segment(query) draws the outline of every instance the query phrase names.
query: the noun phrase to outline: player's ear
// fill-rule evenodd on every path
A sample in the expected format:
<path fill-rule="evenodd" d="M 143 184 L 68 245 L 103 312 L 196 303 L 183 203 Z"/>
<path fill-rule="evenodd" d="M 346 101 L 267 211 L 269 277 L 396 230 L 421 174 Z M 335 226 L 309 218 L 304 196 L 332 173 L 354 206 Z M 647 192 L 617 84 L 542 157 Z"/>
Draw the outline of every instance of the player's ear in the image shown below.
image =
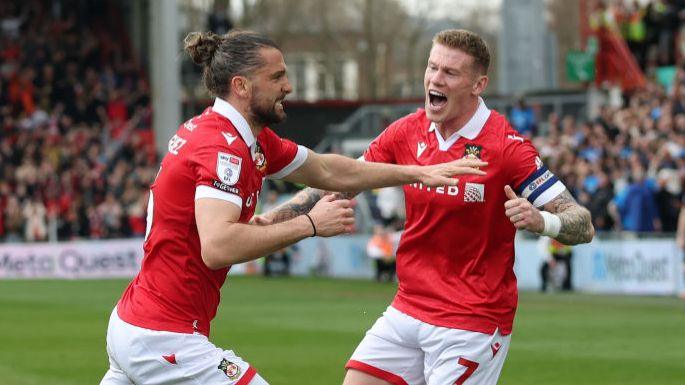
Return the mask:
<path fill-rule="evenodd" d="M 476 81 L 474 83 L 472 89 L 472 93 L 475 95 L 481 95 L 485 90 L 488 84 L 489 80 L 488 76 L 486 75 L 477 75 Z"/>
<path fill-rule="evenodd" d="M 251 85 L 250 80 L 246 77 L 238 75 L 239 76 L 234 76 L 231 80 L 231 89 L 235 95 L 241 98 L 249 98 L 251 91 Z"/>

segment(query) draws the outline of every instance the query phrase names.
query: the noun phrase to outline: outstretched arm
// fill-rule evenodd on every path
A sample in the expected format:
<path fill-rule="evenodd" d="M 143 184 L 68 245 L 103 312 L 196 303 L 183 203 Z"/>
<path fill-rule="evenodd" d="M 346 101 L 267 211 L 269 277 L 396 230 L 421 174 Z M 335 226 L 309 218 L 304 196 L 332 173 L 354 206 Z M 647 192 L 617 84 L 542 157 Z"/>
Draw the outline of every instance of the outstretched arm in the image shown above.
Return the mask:
<path fill-rule="evenodd" d="M 595 234 L 589 211 L 578 204 L 569 191 L 565 190 L 554 199 L 542 206 L 543 211 L 536 208 L 525 198 L 519 198 L 510 187 L 506 185 L 505 192 L 509 199 L 505 204 L 505 213 L 517 229 L 525 229 L 538 234 L 548 235 L 566 245 L 572 245 L 590 242 Z"/>
<path fill-rule="evenodd" d="M 376 188 L 393 186 L 419 182 L 429 187 L 454 185 L 458 182 L 453 176 L 465 174 L 484 175 L 486 174 L 477 167 L 484 167 L 488 163 L 473 159 L 461 159 L 446 163 L 426 166 L 408 165 L 402 165 L 368 162 L 360 162 L 354 159 L 334 154 L 318 154 L 309 150 L 307 158 L 303 165 L 284 178 L 286 180 L 329 191 L 361 191 Z"/>

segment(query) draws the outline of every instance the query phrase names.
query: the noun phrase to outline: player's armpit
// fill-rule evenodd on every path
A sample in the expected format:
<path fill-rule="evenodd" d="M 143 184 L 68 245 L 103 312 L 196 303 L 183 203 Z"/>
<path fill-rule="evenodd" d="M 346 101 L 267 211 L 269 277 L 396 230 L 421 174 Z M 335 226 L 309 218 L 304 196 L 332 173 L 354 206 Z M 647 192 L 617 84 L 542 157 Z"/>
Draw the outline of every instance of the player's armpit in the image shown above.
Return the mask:
<path fill-rule="evenodd" d="M 590 211 L 578 204 L 568 190 L 564 190 L 563 192 L 549 202 L 543 205 L 543 209 L 558 216 L 561 222 L 561 227 L 558 236 L 554 238 L 565 245 L 572 245 L 589 242 L 593 239 L 595 232 L 592 222 Z"/>

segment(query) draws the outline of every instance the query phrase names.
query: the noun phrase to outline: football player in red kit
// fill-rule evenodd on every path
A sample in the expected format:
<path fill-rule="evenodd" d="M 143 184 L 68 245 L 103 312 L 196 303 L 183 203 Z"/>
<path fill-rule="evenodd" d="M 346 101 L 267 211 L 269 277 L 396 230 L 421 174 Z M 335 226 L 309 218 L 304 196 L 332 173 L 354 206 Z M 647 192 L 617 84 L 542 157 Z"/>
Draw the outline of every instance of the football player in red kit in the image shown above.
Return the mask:
<path fill-rule="evenodd" d="M 281 178 L 327 189 L 351 190 L 418 182 L 432 186 L 455 185 L 454 175 L 469 173 L 483 176 L 485 172 L 472 168 L 486 166 L 486 162 L 473 160 L 421 167 L 362 163 L 337 155 L 320 155 L 279 137 L 266 126 L 285 119 L 282 101 L 291 90 L 282 53 L 271 39 L 255 33 L 237 31 L 221 36 L 210 33 L 190 33 L 184 45 L 195 63 L 202 64 L 204 85 L 216 96 L 213 106 L 183 124 L 169 142 L 168 149 L 150 193 L 142 269 L 125 291 L 111 315 L 107 335 L 107 345 L 110 367 L 102 380 L 101 385 L 158 384 L 215 384 L 262 385 L 267 383 L 251 366 L 232 351 L 218 348 L 209 341 L 210 323 L 216 314 L 221 289 L 231 265 L 261 257 L 310 236 L 330 236 L 351 232 L 354 221 L 350 200 L 322 199 L 306 214 L 278 224 L 259 226 L 250 224 L 264 178 Z"/>
<path fill-rule="evenodd" d="M 488 108 L 481 95 L 488 83 L 489 51 L 480 36 L 464 30 L 445 30 L 435 36 L 425 72 L 425 107 L 393 123 L 373 141 L 363 156 L 364 161 L 406 165 L 430 165 L 457 159 L 478 159 L 488 162 L 487 175 L 470 175 L 462 177 L 457 185 L 435 188 L 419 183 L 405 184 L 406 222 L 396 257 L 399 286 L 393 302 L 368 332 L 348 361 L 344 385 L 407 385 L 496 384 L 509 346 L 517 301 L 517 286 L 514 271 L 514 236 L 518 228 L 552 237 L 567 245 L 589 242 L 594 234 L 589 212 L 577 204 L 564 185 L 542 162 L 530 141 L 518 134 L 502 115 Z M 258 218 L 259 224 L 278 222 L 306 212 L 320 198 L 329 195 L 324 191 L 306 188 L 291 200 Z"/>

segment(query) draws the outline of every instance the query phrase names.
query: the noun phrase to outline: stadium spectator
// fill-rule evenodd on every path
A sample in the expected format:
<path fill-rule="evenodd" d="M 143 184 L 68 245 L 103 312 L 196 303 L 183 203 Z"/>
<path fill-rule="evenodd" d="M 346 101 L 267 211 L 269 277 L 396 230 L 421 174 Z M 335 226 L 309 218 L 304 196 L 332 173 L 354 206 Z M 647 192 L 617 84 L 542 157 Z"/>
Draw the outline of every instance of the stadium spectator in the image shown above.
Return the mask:
<path fill-rule="evenodd" d="M 490 55 L 486 45 L 479 36 L 465 30 L 446 30 L 435 35 L 425 74 L 425 109 L 396 121 L 374 140 L 362 157 L 367 161 L 403 164 L 430 163 L 459 158 L 482 158 L 489 162 L 487 181 L 477 176 L 464 177 L 457 189 L 431 189 L 418 184 L 404 186 L 407 220 L 397 254 L 399 290 L 392 304 L 368 332 L 348 362 L 344 385 L 419 383 L 453 384 L 468 381 L 481 384 L 496 384 L 507 352 L 516 304 L 516 282 L 513 271 L 515 229 L 525 229 L 550 236 L 568 245 L 591 241 L 594 233 L 589 212 L 577 204 L 561 182 L 544 166 L 531 143 L 519 135 L 500 114 L 487 108 L 480 96 L 487 86 Z M 325 196 L 326 192 L 307 188 L 293 198 L 292 202 L 310 202 L 298 211 L 276 209 L 263 216 L 274 219 L 287 219 L 312 207 L 312 203 Z M 529 199 L 517 197 L 510 185 Z"/>
<path fill-rule="evenodd" d="M 554 239 L 547 237 L 540 237 L 540 243 L 543 253 L 546 257 L 544 260 L 540 270 L 541 282 L 541 292 L 547 292 L 550 287 L 556 290 L 569 291 L 573 291 L 572 278 L 572 267 L 571 260 L 573 252 L 572 247 L 563 244 Z"/>
<path fill-rule="evenodd" d="M 536 135 L 537 125 L 536 117 L 533 108 L 527 105 L 524 98 L 520 97 L 517 101 L 515 106 L 512 109 L 510 113 L 510 120 L 513 126 L 520 134 L 530 138 Z"/>
<path fill-rule="evenodd" d="M 289 276 L 291 263 L 294 256 L 297 252 L 297 245 L 292 245 L 292 246 L 278 250 L 268 255 L 264 258 L 263 273 L 265 277 L 285 276 Z"/>
<path fill-rule="evenodd" d="M 102 380 L 101 385 L 144 383 L 213 383 L 266 384 L 256 371 L 232 351 L 224 351 L 209 342 L 210 323 L 216 314 L 221 289 L 231 265 L 254 260 L 310 236 L 332 236 L 352 231 L 355 216 L 349 200 L 322 199 L 309 213 L 283 223 L 254 225 L 248 223 L 254 213 L 263 180 L 266 176 L 332 189 L 355 190 L 418 182 L 431 186 L 454 185 L 454 174 L 485 174 L 471 167 L 485 166 L 485 162 L 461 161 L 423 167 L 399 166 L 360 162 L 337 155 L 320 155 L 279 137 L 267 127 L 286 118 L 282 101 L 292 90 L 281 51 L 271 39 L 253 32 L 242 31 L 223 35 L 193 32 L 185 38 L 185 48 L 195 63 L 203 66 L 203 84 L 216 97 L 214 105 L 182 125 L 172 138 L 150 193 L 144 262 L 140 271 L 125 291 L 111 315 L 107 336 L 107 351 L 110 358 L 110 368 Z M 174 366 L 177 353 L 184 365 L 175 369 L 158 364 L 164 360 Z"/>
<path fill-rule="evenodd" d="M 209 30 L 219 35 L 227 34 L 233 28 L 233 24 L 227 11 L 225 3 L 221 1 L 214 1 L 213 12 L 209 12 L 207 25 L 208 25 Z"/>
<path fill-rule="evenodd" d="M 389 230 L 379 224 L 374 226 L 374 233 L 367 243 L 366 250 L 367 256 L 374 261 L 375 269 L 375 279 L 379 282 L 391 282 L 395 280 L 396 268 L 393 240 Z"/>
<path fill-rule="evenodd" d="M 39 197 L 30 197 L 23 206 L 24 228 L 24 238 L 28 241 L 42 241 L 47 239 L 47 224 L 46 209 Z"/>
<path fill-rule="evenodd" d="M 661 229 L 661 223 L 655 200 L 653 188 L 653 183 L 645 177 L 644 171 L 640 165 L 634 165 L 628 185 L 615 196 L 613 203 L 620 223 L 623 230 L 635 232 L 647 232 Z"/>

